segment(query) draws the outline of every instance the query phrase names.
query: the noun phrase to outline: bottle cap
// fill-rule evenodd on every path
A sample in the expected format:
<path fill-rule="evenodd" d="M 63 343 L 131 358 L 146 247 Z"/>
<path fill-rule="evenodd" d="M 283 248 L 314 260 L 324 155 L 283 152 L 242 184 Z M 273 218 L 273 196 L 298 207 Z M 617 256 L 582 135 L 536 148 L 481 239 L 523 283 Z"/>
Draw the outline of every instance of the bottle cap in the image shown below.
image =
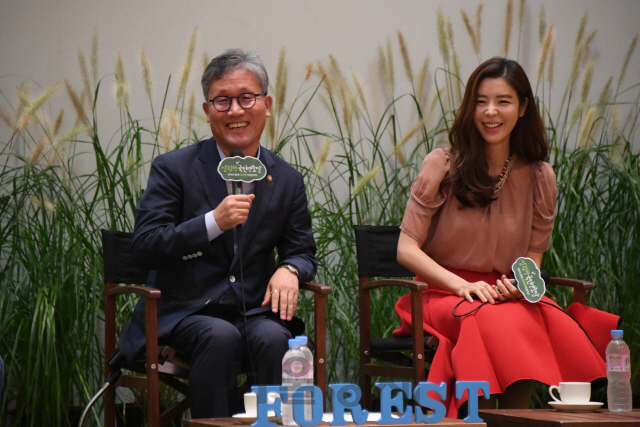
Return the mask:
<path fill-rule="evenodd" d="M 614 338 L 622 338 L 623 336 L 623 330 L 611 330 L 611 337 Z"/>
<path fill-rule="evenodd" d="M 308 338 L 305 336 L 296 336 L 295 339 L 299 340 L 301 343 L 301 345 L 307 345 L 308 341 Z"/>
<path fill-rule="evenodd" d="M 292 348 L 296 348 L 301 346 L 301 344 L 300 340 L 293 338 L 292 338 L 288 340 L 289 347 Z"/>

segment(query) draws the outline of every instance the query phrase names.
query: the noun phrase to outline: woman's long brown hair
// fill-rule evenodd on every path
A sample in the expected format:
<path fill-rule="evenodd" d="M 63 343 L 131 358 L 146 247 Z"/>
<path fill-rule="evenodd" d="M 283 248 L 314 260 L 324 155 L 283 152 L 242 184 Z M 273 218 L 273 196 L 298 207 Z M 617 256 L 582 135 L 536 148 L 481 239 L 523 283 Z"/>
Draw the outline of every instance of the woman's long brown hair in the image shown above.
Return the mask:
<path fill-rule="evenodd" d="M 486 143 L 477 129 L 474 122 L 477 93 L 481 82 L 486 78 L 503 78 L 516 92 L 521 106 L 528 100 L 524 114 L 517 122 L 510 136 L 510 150 L 519 158 L 528 163 L 545 160 L 548 154 L 548 141 L 540 114 L 535 104 L 535 100 L 530 83 L 522 67 L 515 61 L 503 58 L 493 57 L 477 67 L 471 75 L 467 83 L 463 100 L 449 133 L 449 139 L 451 146 L 451 168 L 449 174 L 442 184 L 441 190 L 447 192 L 450 187 L 453 193 L 463 206 L 469 207 L 489 205 L 494 199 L 493 192 L 495 180 L 489 176 L 489 170 L 485 152 Z"/>

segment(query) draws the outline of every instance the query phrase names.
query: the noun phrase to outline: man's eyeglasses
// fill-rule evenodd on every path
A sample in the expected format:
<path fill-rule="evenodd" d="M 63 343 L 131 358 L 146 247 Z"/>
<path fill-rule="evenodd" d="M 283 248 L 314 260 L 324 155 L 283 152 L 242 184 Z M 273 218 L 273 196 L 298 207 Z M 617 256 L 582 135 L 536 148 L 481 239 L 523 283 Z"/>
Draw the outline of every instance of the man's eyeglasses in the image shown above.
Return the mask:
<path fill-rule="evenodd" d="M 266 95 L 266 93 L 255 94 L 251 93 L 243 93 L 236 97 L 218 96 L 208 101 L 213 104 L 214 108 L 219 112 L 224 112 L 228 111 L 231 107 L 233 98 L 237 99 L 238 103 L 242 109 L 250 109 L 255 105 L 257 97 Z"/>

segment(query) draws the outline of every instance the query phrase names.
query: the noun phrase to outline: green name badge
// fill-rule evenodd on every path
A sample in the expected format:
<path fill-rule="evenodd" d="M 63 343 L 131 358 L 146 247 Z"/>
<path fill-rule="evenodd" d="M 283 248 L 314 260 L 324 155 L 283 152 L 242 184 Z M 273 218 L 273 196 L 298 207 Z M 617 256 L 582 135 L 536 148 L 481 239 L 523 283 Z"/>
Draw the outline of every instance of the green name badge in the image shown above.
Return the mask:
<path fill-rule="evenodd" d="M 227 157 L 221 161 L 218 167 L 218 172 L 225 181 L 234 181 L 251 182 L 263 179 L 266 175 L 266 168 L 258 158 L 247 156 L 249 157 Z"/>
<path fill-rule="evenodd" d="M 512 264 L 512 272 L 517 283 L 517 287 L 528 302 L 534 303 L 540 301 L 545 292 L 545 283 L 541 276 L 540 270 L 532 259 L 524 257 L 520 257 Z"/>

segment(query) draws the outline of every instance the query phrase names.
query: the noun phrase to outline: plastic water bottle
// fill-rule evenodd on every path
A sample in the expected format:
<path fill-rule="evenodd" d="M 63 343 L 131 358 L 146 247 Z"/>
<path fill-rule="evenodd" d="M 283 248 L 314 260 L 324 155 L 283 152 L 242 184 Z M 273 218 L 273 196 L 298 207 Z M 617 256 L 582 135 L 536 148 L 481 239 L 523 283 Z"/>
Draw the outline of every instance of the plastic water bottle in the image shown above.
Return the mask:
<path fill-rule="evenodd" d="M 282 401 L 282 407 L 281 412 L 283 425 L 297 425 L 293 418 L 293 391 L 298 387 L 303 385 L 303 372 L 306 362 L 306 358 L 300 348 L 301 342 L 296 339 L 288 339 L 289 349 L 284 356 L 282 364 L 282 385 L 287 387 L 288 398 L 286 403 Z"/>
<path fill-rule="evenodd" d="M 630 370 L 630 351 L 628 346 L 623 340 L 623 330 L 611 330 L 612 339 L 606 349 L 606 358 L 608 385 L 607 392 L 608 405 L 609 411 L 620 412 L 628 412 L 632 410 L 632 394 L 630 382 L 631 373 Z"/>
<path fill-rule="evenodd" d="M 308 368 L 304 373 L 303 377 L 304 385 L 314 385 L 314 367 L 313 362 L 314 360 L 313 355 L 307 344 L 308 344 L 308 338 L 305 336 L 297 336 L 294 338 L 300 340 L 301 344 L 300 348 L 305 357 L 308 364 Z M 312 416 L 312 393 L 309 391 L 305 392 L 304 403 L 304 408 L 305 420 L 311 420 Z"/>

